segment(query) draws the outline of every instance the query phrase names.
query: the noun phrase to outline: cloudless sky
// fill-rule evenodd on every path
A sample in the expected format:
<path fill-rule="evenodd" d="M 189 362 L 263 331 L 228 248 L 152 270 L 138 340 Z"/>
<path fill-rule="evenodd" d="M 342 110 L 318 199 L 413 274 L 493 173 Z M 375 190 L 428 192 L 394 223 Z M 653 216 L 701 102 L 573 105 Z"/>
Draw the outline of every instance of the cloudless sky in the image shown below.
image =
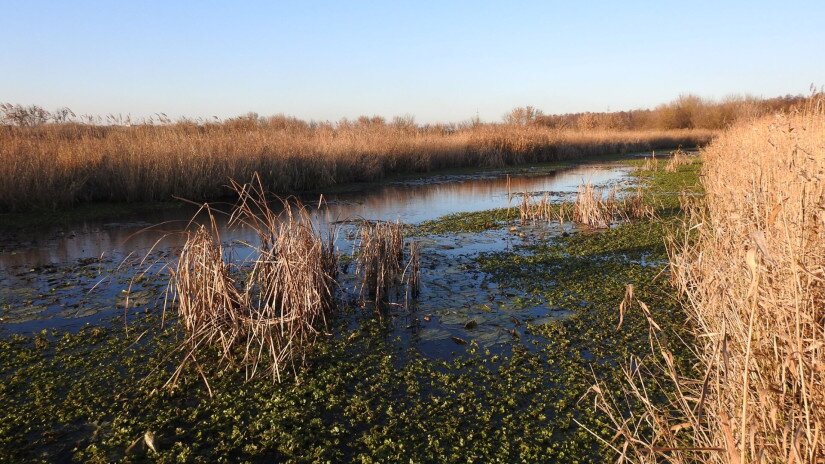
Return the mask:
<path fill-rule="evenodd" d="M 163 111 L 171 116 L 226 117 L 254 111 L 264 115 L 283 113 L 307 119 L 333 120 L 361 115 L 414 115 L 419 122 L 460 121 L 478 115 L 484 120 L 497 120 L 514 106 L 533 105 L 549 113 L 615 110 L 654 106 L 687 92 L 713 98 L 745 93 L 761 96 L 807 93 L 811 84 L 825 85 L 825 1 L 527 1 L 260 1 L 0 1 L 0 101 L 41 105 L 49 109 L 67 105 L 78 113 L 97 114 L 118 113 L 144 116 Z"/>

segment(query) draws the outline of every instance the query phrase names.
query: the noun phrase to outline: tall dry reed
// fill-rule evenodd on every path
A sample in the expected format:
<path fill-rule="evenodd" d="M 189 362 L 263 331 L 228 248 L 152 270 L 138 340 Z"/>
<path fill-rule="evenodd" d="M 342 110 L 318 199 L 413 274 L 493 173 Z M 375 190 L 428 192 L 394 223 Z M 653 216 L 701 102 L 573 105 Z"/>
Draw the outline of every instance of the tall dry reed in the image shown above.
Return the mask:
<path fill-rule="evenodd" d="M 669 160 L 665 167 L 665 171 L 670 172 L 676 172 L 679 166 L 685 165 L 690 163 L 691 161 L 687 154 L 680 148 L 673 151 Z"/>
<path fill-rule="evenodd" d="M 661 362 L 644 364 L 637 359 L 627 371 L 628 390 L 616 396 L 596 386 L 596 404 L 606 412 L 617 432 L 610 444 L 621 459 L 637 462 L 825 463 L 825 100 L 813 99 L 802 113 L 765 119 L 731 128 L 703 152 L 703 183 L 707 193 L 703 201 L 690 203 L 683 231 L 672 239 L 669 247 L 671 276 L 683 299 L 694 336 L 699 375 L 696 379 L 677 369 L 672 355 L 659 340 L 658 330 L 652 329 L 652 346 Z M 654 396 L 653 391 L 670 392 L 665 398 Z M 641 410 L 626 406 L 631 404 L 642 405 Z"/>
<path fill-rule="evenodd" d="M 603 188 L 594 187 L 590 181 L 579 186 L 576 198 L 573 205 L 573 210 L 572 217 L 574 222 L 593 228 L 608 228 L 615 217 L 616 210 L 615 189 L 610 189 L 606 196 Z"/>
<path fill-rule="evenodd" d="M 400 284 L 405 268 L 403 264 L 404 252 L 403 227 L 399 222 L 369 221 L 363 221 L 359 230 L 359 242 L 354 250 L 356 257 L 356 272 L 361 278 L 361 286 L 360 290 L 362 301 L 371 301 L 377 316 L 381 317 L 391 289 Z M 414 259 L 418 260 L 416 244 L 415 249 L 416 253 Z"/>
<path fill-rule="evenodd" d="M 91 201 L 127 202 L 168 200 L 176 196 L 198 201 L 233 196 L 234 192 L 226 187 L 231 179 L 246 179 L 258 171 L 267 190 L 283 193 L 320 189 L 344 182 L 373 181 L 394 173 L 421 172 L 453 167 L 506 165 L 568 159 L 607 154 L 707 144 L 714 132 L 698 130 L 643 131 L 581 131 L 493 124 L 482 125 L 418 127 L 413 124 L 388 124 L 368 121 L 314 124 L 283 117 L 264 118 L 248 117 L 217 123 L 178 122 L 163 125 L 101 126 L 78 124 L 52 124 L 30 127 L 0 126 L 0 212 L 60 207 Z"/>
<path fill-rule="evenodd" d="M 244 367 L 248 378 L 252 378 L 261 368 L 267 370 L 275 381 L 281 381 L 285 372 L 297 373 L 317 337 L 327 326 L 327 316 L 334 307 L 334 291 L 337 256 L 332 244 L 333 236 L 325 238 L 316 230 L 305 207 L 299 203 L 284 200 L 277 210 L 272 207 L 258 178 L 255 183 L 245 185 L 233 184 L 240 201 L 231 214 L 230 226 L 250 228 L 258 233 L 259 243 L 247 245 L 253 248 L 250 262 L 229 263 L 213 218 L 211 225 L 201 225 L 190 233 L 179 255 L 170 284 L 174 291 L 178 315 L 187 335 L 183 348 L 187 354 L 170 382 L 174 381 L 190 361 L 198 365 L 198 353 L 205 347 L 216 347 L 225 363 Z"/>

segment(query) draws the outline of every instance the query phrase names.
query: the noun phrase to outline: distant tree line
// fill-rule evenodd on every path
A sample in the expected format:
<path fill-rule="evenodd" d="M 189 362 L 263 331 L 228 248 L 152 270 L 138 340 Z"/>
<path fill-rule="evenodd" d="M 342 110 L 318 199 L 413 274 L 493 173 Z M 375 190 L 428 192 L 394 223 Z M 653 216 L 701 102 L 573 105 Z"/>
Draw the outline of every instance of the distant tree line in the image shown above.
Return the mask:
<path fill-rule="evenodd" d="M 531 126 L 570 130 L 622 130 L 723 129 L 738 120 L 778 112 L 788 112 L 812 97 L 798 95 L 789 95 L 771 98 L 762 98 L 747 96 L 731 96 L 718 101 L 687 94 L 652 109 L 639 109 L 626 111 L 547 114 L 532 106 L 517 107 L 505 115 L 503 120 L 506 125 Z M 477 117 L 461 123 L 418 125 L 410 114 L 388 120 L 381 116 L 361 116 L 356 119 L 342 119 L 334 123 L 326 121 L 306 121 L 281 114 L 265 117 L 252 113 L 222 120 L 218 117 L 193 119 L 187 118 L 172 119 L 162 112 L 146 118 L 134 119 L 130 115 L 111 114 L 104 116 L 75 114 L 71 109 L 63 107 L 50 112 L 40 106 L 2 103 L 0 107 L 0 126 L 32 127 L 53 124 L 79 124 L 89 126 L 173 125 L 206 127 L 219 125 L 238 129 L 267 127 L 278 130 L 295 131 L 341 128 L 346 129 L 388 127 L 403 131 L 448 132 L 485 125 Z"/>
<path fill-rule="evenodd" d="M 559 114 L 546 114 L 531 106 L 516 108 L 504 116 L 504 123 L 519 125 L 534 125 L 562 129 L 585 130 L 625 130 L 722 129 L 739 120 L 779 112 L 788 112 L 811 98 L 800 95 L 788 95 L 771 98 L 761 98 L 746 96 L 731 96 L 718 101 L 688 94 L 680 96 L 671 102 L 659 105 L 653 109 L 607 112 L 590 112 Z"/>

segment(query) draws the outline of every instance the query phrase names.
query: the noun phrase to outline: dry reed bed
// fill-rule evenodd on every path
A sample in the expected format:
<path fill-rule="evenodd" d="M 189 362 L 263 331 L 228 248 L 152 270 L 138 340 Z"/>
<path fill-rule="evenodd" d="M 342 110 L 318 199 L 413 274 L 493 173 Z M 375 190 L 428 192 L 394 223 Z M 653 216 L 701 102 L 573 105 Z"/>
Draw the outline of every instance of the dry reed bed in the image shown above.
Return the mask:
<path fill-rule="evenodd" d="M 818 97 L 800 114 L 773 117 L 736 126 L 719 137 L 703 153 L 703 181 L 707 194 L 703 202 L 687 205 L 688 212 L 683 232 L 670 243 L 671 278 L 683 296 L 690 324 L 694 328 L 700 378 L 687 378 L 676 367 L 672 356 L 658 341 L 657 330 L 652 326 L 654 352 L 660 350 L 662 363 L 628 369 L 629 390 L 617 397 L 597 388 L 597 404 L 609 414 L 617 433 L 612 444 L 621 458 L 639 462 L 738 462 L 825 463 L 825 218 L 825 101 Z M 664 406 L 650 394 L 651 381 L 671 391 Z M 642 402 L 644 412 L 629 415 L 623 404 Z"/>
<path fill-rule="evenodd" d="M 377 180 L 392 173 L 421 172 L 450 167 L 503 165 L 567 159 L 604 154 L 707 144 L 715 133 L 703 130 L 637 131 L 570 131 L 531 126 L 481 125 L 452 128 L 368 123 L 333 126 L 329 124 L 311 124 L 284 118 L 234 120 L 218 124 L 179 123 L 166 125 L 92 126 L 77 124 L 57 124 L 28 127 L 0 127 L 0 211 L 21 211 L 36 208 L 51 208 L 91 201 L 145 201 L 168 200 L 175 196 L 196 200 L 223 198 L 233 194 L 226 186 L 230 179 L 249 178 L 258 171 L 266 188 L 281 193 L 318 189 L 345 182 Z"/>

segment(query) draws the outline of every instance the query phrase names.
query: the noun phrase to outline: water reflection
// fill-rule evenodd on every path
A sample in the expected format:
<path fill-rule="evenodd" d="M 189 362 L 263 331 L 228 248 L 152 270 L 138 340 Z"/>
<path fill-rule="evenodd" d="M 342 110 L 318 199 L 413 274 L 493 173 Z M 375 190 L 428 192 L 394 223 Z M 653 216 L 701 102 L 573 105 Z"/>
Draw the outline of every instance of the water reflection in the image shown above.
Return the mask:
<path fill-rule="evenodd" d="M 508 192 L 547 192 L 561 196 L 574 192 L 579 184 L 585 181 L 602 184 L 618 180 L 626 176 L 627 168 L 604 165 L 588 165 L 544 173 L 508 178 L 504 176 L 480 177 L 471 175 L 436 178 L 423 182 L 392 183 L 367 191 L 326 196 L 327 206 L 313 212 L 314 220 L 321 226 L 328 222 L 358 218 L 378 220 L 397 220 L 412 224 L 457 212 L 477 211 L 508 206 Z M 119 222 L 108 221 L 86 222 L 72 226 L 68 231 L 63 229 L 45 229 L 18 239 L 4 246 L 7 251 L 0 253 L 0 272 L 9 272 L 15 268 L 33 268 L 51 264 L 72 263 L 78 260 L 98 257 L 122 258 L 131 254 L 142 254 L 151 249 L 162 250 L 173 248 L 181 243 L 182 236 L 179 232 L 189 221 L 192 211 L 184 209 L 145 214 L 137 218 L 124 218 Z M 218 224 L 225 241 L 255 241 L 252 231 L 226 228 L 226 217 L 218 215 Z"/>

